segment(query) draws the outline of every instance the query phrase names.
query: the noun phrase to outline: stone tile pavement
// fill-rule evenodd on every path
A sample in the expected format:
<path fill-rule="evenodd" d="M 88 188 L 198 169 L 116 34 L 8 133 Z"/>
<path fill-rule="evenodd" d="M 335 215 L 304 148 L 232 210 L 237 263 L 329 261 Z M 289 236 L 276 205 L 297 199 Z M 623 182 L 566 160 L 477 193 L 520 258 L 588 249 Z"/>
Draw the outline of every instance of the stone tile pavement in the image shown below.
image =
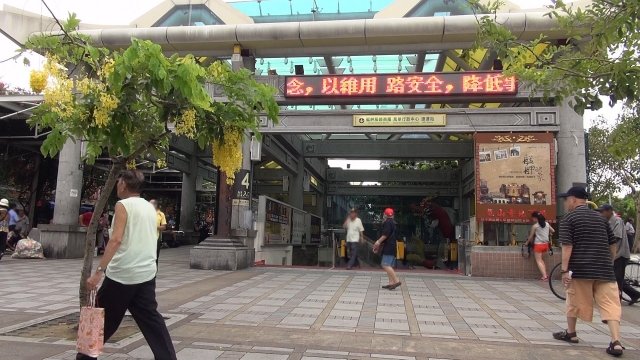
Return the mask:
<path fill-rule="evenodd" d="M 395 291 L 381 289 L 384 273 L 376 271 L 336 271 L 309 269 L 255 268 L 238 272 L 193 271 L 188 268 L 188 247 L 162 252 L 158 277 L 158 298 L 161 312 L 174 319 L 169 327 L 180 359 L 306 360 L 327 359 L 561 359 L 571 358 L 600 359 L 609 340 L 606 325 L 600 323 L 597 314 L 593 323 L 580 323 L 578 329 L 581 344 L 574 345 L 553 341 L 551 332 L 564 328 L 563 302 L 553 296 L 546 285 L 538 282 L 479 279 L 450 275 L 402 273 L 403 286 Z M 77 284 L 81 264 L 80 260 L 4 261 L 0 262 L 0 276 L 3 280 L 0 291 L 0 330 L 18 326 L 27 319 L 37 322 L 40 317 L 54 317 L 58 311 L 69 311 L 77 306 Z M 4 348 L 32 342 L 42 353 L 25 359 L 65 360 L 74 358 L 72 343 L 53 339 L 25 339 L 0 335 L 0 355 Z M 622 326 L 622 337 L 629 358 L 640 358 L 640 321 L 640 309 L 625 307 Z M 152 355 L 144 340 L 133 339 L 119 344 L 108 344 L 103 359 L 152 359 Z"/>

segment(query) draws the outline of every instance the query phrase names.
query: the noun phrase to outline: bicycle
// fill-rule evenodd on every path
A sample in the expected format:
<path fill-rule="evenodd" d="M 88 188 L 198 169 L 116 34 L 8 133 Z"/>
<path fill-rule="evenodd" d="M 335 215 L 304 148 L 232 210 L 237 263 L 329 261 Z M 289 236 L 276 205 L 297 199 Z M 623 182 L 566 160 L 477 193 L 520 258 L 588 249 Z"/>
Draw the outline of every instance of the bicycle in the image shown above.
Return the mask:
<path fill-rule="evenodd" d="M 549 276 L 549 285 L 550 289 L 555 296 L 562 300 L 566 300 L 566 288 L 562 282 L 561 267 L 562 263 L 558 263 L 552 270 Z M 625 276 L 624 280 L 625 284 L 639 291 L 640 291 L 640 262 L 631 259 L 625 268 Z M 632 300 L 623 292 L 622 295 L 622 300 L 628 303 Z"/>

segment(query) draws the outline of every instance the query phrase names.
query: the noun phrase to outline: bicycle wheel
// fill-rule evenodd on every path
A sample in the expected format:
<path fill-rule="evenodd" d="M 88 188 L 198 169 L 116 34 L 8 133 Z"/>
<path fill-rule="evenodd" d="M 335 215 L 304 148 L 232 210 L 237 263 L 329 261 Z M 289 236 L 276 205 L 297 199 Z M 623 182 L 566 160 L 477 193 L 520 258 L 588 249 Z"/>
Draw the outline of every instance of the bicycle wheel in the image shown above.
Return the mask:
<path fill-rule="evenodd" d="M 566 300 L 566 288 L 563 283 L 562 280 L 561 267 L 561 263 L 558 263 L 552 270 L 549 276 L 549 285 L 550 289 L 555 296 L 562 300 Z"/>
<path fill-rule="evenodd" d="M 625 279 L 624 277 L 625 286 L 629 286 L 633 288 L 637 291 L 640 291 L 640 263 L 634 262 L 630 262 L 626 265 L 625 272 Z M 629 302 L 631 301 L 630 297 L 626 293 L 622 292 L 622 300 Z"/>

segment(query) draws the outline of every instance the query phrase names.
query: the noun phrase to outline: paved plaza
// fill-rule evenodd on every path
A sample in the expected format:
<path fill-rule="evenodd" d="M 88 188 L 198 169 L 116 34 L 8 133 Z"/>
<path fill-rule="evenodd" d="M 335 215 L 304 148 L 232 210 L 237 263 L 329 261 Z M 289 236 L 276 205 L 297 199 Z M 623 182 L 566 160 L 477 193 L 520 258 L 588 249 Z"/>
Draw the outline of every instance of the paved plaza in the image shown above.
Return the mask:
<path fill-rule="evenodd" d="M 270 268 L 256 268 L 235 272 L 189 270 L 187 247 L 162 251 L 158 279 L 158 300 L 171 332 L 180 360 L 216 359 L 271 360 L 385 359 L 574 359 L 602 359 L 608 342 L 607 327 L 596 318 L 593 323 L 580 323 L 578 329 L 581 344 L 574 345 L 553 341 L 551 332 L 564 328 L 563 302 L 552 296 L 546 283 L 472 278 L 449 274 L 401 273 L 402 287 L 394 291 L 382 290 L 384 272 L 378 271 L 352 271 Z M 59 360 L 75 359 L 73 342 L 53 337 L 22 336 L 19 329 L 77 312 L 77 284 L 81 267 L 81 260 L 1 260 L 0 273 L 3 280 L 0 289 L 0 359 L 36 359 Z M 141 336 L 137 334 L 106 346 L 106 353 L 101 359 L 153 359 L 152 355 Z M 625 306 L 622 333 L 627 358 L 640 358 L 640 312 L 640 308 Z"/>

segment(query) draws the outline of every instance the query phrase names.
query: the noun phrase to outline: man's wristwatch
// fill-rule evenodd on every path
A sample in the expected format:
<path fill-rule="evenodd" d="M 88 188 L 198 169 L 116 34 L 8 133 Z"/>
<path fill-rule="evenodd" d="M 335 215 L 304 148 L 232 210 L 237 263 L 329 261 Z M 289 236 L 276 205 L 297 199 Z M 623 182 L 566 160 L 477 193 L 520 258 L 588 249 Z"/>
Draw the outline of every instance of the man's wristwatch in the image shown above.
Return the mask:
<path fill-rule="evenodd" d="M 104 271 L 105 269 L 100 266 L 98 266 L 96 270 L 98 272 L 104 273 Z"/>
<path fill-rule="evenodd" d="M 561 270 L 561 274 L 569 273 L 571 271 L 569 270 Z"/>

